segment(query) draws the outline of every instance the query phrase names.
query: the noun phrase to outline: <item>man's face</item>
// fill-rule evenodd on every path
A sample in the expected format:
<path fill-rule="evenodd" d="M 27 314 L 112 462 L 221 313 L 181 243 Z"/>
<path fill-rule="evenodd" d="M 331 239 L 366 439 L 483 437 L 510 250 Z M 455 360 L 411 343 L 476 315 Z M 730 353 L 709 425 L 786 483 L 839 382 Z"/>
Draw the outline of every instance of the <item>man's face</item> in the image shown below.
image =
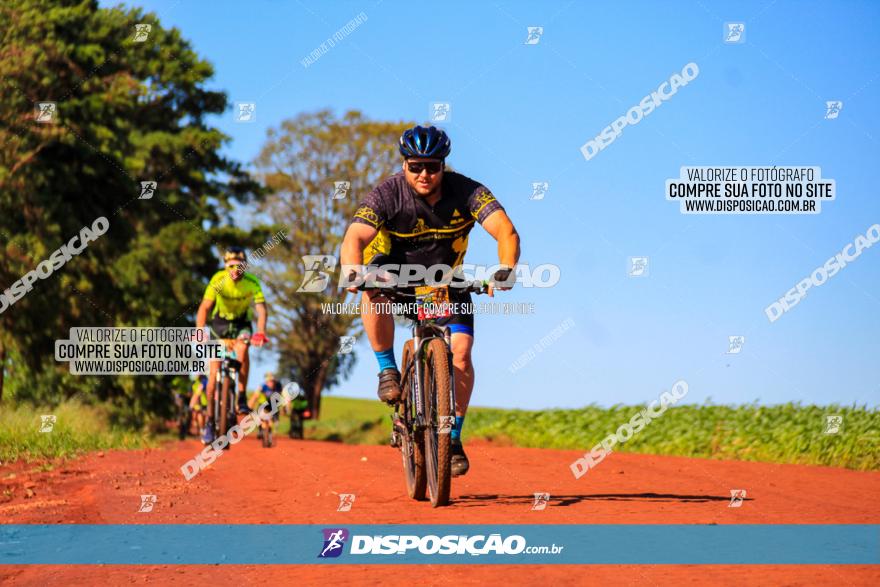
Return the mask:
<path fill-rule="evenodd" d="M 243 277 L 244 271 L 239 261 L 230 261 L 226 263 L 227 272 L 229 276 L 232 280 L 237 282 Z"/>
<path fill-rule="evenodd" d="M 427 197 L 433 195 L 440 187 L 443 175 L 443 161 L 438 159 L 430 159 L 412 158 L 404 161 L 403 165 L 406 181 L 415 191 L 420 197 Z M 432 173 L 432 168 L 437 170 Z"/>

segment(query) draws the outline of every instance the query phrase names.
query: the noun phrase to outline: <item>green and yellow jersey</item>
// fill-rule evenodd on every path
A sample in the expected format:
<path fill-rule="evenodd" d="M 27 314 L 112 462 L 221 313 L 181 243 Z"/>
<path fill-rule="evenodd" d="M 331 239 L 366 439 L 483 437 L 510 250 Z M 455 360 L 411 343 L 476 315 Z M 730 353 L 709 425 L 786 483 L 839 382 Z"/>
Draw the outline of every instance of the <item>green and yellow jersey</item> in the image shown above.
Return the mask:
<path fill-rule="evenodd" d="M 205 391 L 202 390 L 201 382 L 197 381 L 192 384 L 191 390 L 192 394 L 198 398 L 198 402 L 201 407 L 207 407 L 207 397 Z"/>
<path fill-rule="evenodd" d="M 233 320 L 245 317 L 250 321 L 252 318 L 251 303 L 264 303 L 265 300 L 259 280 L 253 275 L 245 272 L 240 280 L 236 281 L 229 276 L 228 271 L 224 269 L 217 272 L 210 281 L 205 291 L 203 298 L 215 302 L 212 313 L 212 317 L 218 316 L 226 320 Z"/>

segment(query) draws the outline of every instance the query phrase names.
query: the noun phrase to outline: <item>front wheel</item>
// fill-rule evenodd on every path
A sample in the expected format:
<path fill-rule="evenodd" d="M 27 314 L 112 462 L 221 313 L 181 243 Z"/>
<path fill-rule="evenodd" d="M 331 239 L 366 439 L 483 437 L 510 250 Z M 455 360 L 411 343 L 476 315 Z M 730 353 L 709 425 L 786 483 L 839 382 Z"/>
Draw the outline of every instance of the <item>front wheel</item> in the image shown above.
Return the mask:
<path fill-rule="evenodd" d="M 403 397 L 397 408 L 399 420 L 405 429 L 401 431 L 402 441 L 400 445 L 405 473 L 408 496 L 413 499 L 424 500 L 426 493 L 426 479 L 424 445 L 424 437 L 415 431 L 414 426 L 416 419 L 415 403 L 414 398 L 419 389 L 415 381 L 413 341 L 409 339 L 404 346 L 402 363 L 403 367 L 401 386 Z"/>
<path fill-rule="evenodd" d="M 451 488 L 451 430 L 454 419 L 454 408 L 452 404 L 450 359 L 447 346 L 441 338 L 433 338 L 426 345 L 422 388 L 426 422 L 425 435 L 425 455 L 427 463 L 427 474 L 428 486 L 432 507 L 448 506 Z"/>
<path fill-rule="evenodd" d="M 220 404 L 219 408 L 220 412 L 217 416 L 217 427 L 219 436 L 226 435 L 230 427 L 235 424 L 235 418 L 230 411 L 235 409 L 235 404 L 230 387 L 235 383 L 232 377 L 228 376 L 223 376 L 220 394 Z M 231 446 L 227 442 L 223 448 L 227 449 Z"/>

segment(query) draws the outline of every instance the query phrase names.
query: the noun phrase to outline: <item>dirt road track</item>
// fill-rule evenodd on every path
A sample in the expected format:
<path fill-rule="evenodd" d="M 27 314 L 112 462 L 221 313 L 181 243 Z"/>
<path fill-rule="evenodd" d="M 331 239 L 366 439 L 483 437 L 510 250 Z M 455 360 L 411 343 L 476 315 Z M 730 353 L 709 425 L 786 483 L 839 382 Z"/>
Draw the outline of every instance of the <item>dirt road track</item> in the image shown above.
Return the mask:
<path fill-rule="evenodd" d="M 2 523 L 194 524 L 207 523 L 257 524 L 486 523 L 608 524 L 860 524 L 880 522 L 880 474 L 821 467 L 718 461 L 614 453 L 584 477 L 575 481 L 568 468 L 578 452 L 503 447 L 474 443 L 467 446 L 473 470 L 453 483 L 453 506 L 436 510 L 406 498 L 398 452 L 386 446 L 359 446 L 281 439 L 273 449 L 262 449 L 254 438 L 247 438 L 192 481 L 186 482 L 178 468 L 202 447 L 194 440 L 168 444 L 160 449 L 92 454 L 42 473 L 22 464 L 0 467 L 0 485 L 13 495 L 0 505 Z M 500 566 L 496 565 L 418 566 L 339 565 L 332 568 L 307 566 L 198 566 L 39 566 L 0 567 L 0 584 L 26 585 L 93 584 L 219 585 L 306 584 L 350 585 L 400 583 L 394 575 L 417 573 L 419 584 L 530 585 L 549 584 L 674 585 L 751 585 L 880 584 L 880 566 L 700 566 L 684 565 Z M 550 506 L 542 511 L 531 511 L 535 491 L 551 493 Z M 747 501 L 740 508 L 728 508 L 731 489 L 747 489 Z M 336 512 L 341 492 L 357 496 L 351 512 Z M 158 496 L 151 513 L 138 513 L 142 493 Z"/>

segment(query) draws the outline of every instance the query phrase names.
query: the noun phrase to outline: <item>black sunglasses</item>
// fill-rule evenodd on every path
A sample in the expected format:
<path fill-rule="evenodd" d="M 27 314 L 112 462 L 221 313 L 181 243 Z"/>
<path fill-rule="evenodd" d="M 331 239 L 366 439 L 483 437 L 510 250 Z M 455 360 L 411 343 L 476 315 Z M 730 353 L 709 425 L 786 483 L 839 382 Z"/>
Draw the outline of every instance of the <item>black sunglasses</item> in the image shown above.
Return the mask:
<path fill-rule="evenodd" d="M 429 174 L 435 174 L 442 170 L 443 166 L 443 162 L 407 162 L 407 168 L 409 172 L 418 175 L 424 170 L 427 170 Z"/>

